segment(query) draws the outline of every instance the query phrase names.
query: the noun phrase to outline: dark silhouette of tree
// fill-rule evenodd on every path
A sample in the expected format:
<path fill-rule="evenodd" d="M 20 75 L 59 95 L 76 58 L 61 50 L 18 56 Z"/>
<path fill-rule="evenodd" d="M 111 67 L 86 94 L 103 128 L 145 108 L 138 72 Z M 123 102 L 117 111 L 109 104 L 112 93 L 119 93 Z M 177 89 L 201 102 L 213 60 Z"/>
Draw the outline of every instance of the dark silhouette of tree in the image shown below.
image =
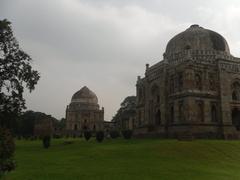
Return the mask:
<path fill-rule="evenodd" d="M 60 121 L 54 121 L 56 122 L 55 126 L 61 130 L 65 129 L 66 123 L 66 119 L 65 118 L 61 118 Z"/>
<path fill-rule="evenodd" d="M 46 113 L 30 111 L 27 111 L 23 113 L 18 117 L 15 130 L 14 133 L 18 136 L 29 137 L 34 136 L 34 126 L 36 122 L 37 121 L 41 121 L 41 120 L 49 118 L 49 117 L 54 120 L 54 122 L 55 126 L 59 126 L 60 121 L 59 121 L 50 115 L 44 114 Z"/>
<path fill-rule="evenodd" d="M 14 162 L 13 155 L 15 150 L 15 146 L 13 138 L 9 130 L 0 127 L 0 180 L 5 173 L 10 171 L 14 169 L 15 167 L 15 160 Z"/>
<path fill-rule="evenodd" d="M 24 87 L 31 91 L 33 90 L 38 81 L 40 77 L 38 72 L 32 69 L 30 63 L 32 58 L 22 50 L 20 48 L 18 43 L 16 39 L 13 35 L 11 24 L 8 20 L 4 19 L 5 20 L 0 20 L 0 151 L 0 176 L 14 169 L 15 165 L 13 158 L 14 150 L 14 141 L 9 130 L 5 128 L 15 129 L 16 124 L 16 120 L 18 115 L 20 114 L 21 110 L 25 108 L 25 101 L 23 97 Z"/>
<path fill-rule="evenodd" d="M 136 96 L 129 96 L 127 97 L 126 97 L 120 105 L 122 105 L 121 106 L 118 110 L 114 117 L 113 116 L 112 122 L 115 122 L 118 128 L 121 129 L 127 129 L 130 127 L 126 127 L 126 124 L 128 124 L 130 118 L 135 116 L 136 112 Z"/>
<path fill-rule="evenodd" d="M 14 125 L 13 121 L 16 117 L 21 111 L 21 110 L 25 108 L 25 101 L 23 97 L 24 88 L 28 89 L 31 92 L 35 87 L 40 77 L 38 72 L 32 69 L 30 62 L 32 61 L 31 57 L 20 48 L 17 40 L 13 35 L 11 24 L 8 20 L 4 19 L 5 20 L 0 20 L 0 126 L 4 126 L 10 128 Z"/>

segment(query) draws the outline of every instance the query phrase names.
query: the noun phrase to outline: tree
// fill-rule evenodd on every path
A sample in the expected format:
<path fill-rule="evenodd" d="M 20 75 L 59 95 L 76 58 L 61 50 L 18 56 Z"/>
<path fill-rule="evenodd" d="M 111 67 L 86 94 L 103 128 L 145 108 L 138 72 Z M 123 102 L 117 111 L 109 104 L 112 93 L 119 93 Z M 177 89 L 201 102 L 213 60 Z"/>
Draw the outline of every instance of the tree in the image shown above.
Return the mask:
<path fill-rule="evenodd" d="M 119 131 L 115 130 L 111 130 L 110 133 L 110 137 L 113 139 L 118 138 L 120 136 Z"/>
<path fill-rule="evenodd" d="M 20 114 L 21 110 L 25 108 L 25 101 L 23 97 L 24 86 L 31 92 L 34 88 L 38 81 L 40 77 L 38 72 L 32 69 L 30 63 L 32 58 L 22 50 L 21 50 L 17 41 L 13 34 L 11 23 L 5 19 L 0 21 L 0 133 L 0 148 L 1 152 L 0 156 L 0 175 L 8 171 L 14 170 L 14 162 L 13 158 L 14 150 L 14 142 L 11 138 L 10 132 L 6 129 L 1 127 L 5 127 L 13 129 L 16 122 L 16 117 Z"/>
<path fill-rule="evenodd" d="M 84 136 L 87 141 L 92 137 L 92 132 L 87 130 L 85 131 L 84 132 Z"/>
<path fill-rule="evenodd" d="M 64 118 L 62 118 L 59 120 L 54 121 L 55 125 L 54 123 L 55 127 L 56 127 L 60 130 L 64 130 L 64 129 L 66 125 L 66 119 Z"/>
<path fill-rule="evenodd" d="M 47 136 L 44 136 L 42 140 L 43 144 L 43 146 L 46 150 L 47 149 L 50 147 L 51 136 L 49 135 L 45 135 Z"/>
<path fill-rule="evenodd" d="M 14 123 L 11 120 L 15 119 L 17 115 L 21 112 L 22 109 L 25 109 L 25 101 L 23 97 L 24 87 L 28 89 L 31 92 L 35 87 L 40 77 L 38 72 L 32 69 L 30 62 L 32 61 L 31 57 L 20 48 L 17 40 L 13 35 L 11 24 L 8 20 L 4 19 L 5 20 L 0 20 L 0 126 L 5 126 L 11 129 Z"/>
<path fill-rule="evenodd" d="M 9 130 L 0 127 L 0 180 L 2 175 L 3 176 L 5 172 L 7 172 L 13 170 L 15 167 L 15 161 L 13 160 L 13 156 L 15 148 L 15 146 L 13 138 Z"/>
<path fill-rule="evenodd" d="M 50 118 L 53 119 L 58 122 L 59 121 L 49 115 L 46 114 L 41 112 L 27 111 L 23 113 L 18 117 L 16 127 L 14 133 L 16 134 L 14 135 L 26 137 L 34 136 L 34 127 L 36 124 L 36 123 L 41 121 L 42 120 Z"/>
<path fill-rule="evenodd" d="M 132 130 L 124 130 L 123 129 L 122 134 L 125 140 L 126 139 L 131 139 L 132 135 Z"/>
<path fill-rule="evenodd" d="M 121 106 L 118 110 L 115 116 L 113 117 L 112 122 L 115 122 L 117 127 L 122 130 L 129 129 L 130 123 L 130 121 L 132 122 L 131 124 L 134 124 L 133 120 L 136 114 L 136 96 L 129 96 L 124 99 L 124 100 L 121 104 Z"/>
<path fill-rule="evenodd" d="M 97 131 L 96 134 L 96 139 L 98 142 L 102 142 L 104 138 L 104 132 L 102 131 Z"/>

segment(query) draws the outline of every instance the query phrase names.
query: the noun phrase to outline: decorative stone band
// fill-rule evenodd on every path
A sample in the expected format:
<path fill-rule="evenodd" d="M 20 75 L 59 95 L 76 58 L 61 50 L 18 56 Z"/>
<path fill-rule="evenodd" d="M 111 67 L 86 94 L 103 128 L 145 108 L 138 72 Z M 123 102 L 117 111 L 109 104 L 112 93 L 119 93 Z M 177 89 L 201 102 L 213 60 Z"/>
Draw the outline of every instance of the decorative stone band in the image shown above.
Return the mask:
<path fill-rule="evenodd" d="M 94 99 L 86 98 L 82 98 L 80 99 L 72 99 L 71 103 L 72 102 L 77 103 L 95 103 L 95 100 Z"/>
<path fill-rule="evenodd" d="M 69 105 L 67 110 L 99 110 L 99 105 L 94 103 L 81 103 L 71 102 L 70 105 Z"/>
<path fill-rule="evenodd" d="M 199 63 L 208 64 L 216 64 L 216 60 L 219 59 L 232 60 L 235 58 L 225 52 L 220 51 L 202 50 L 184 50 L 186 51 L 181 51 L 181 52 L 168 55 L 165 56 L 165 60 L 167 60 L 169 64 L 176 64 L 174 65 L 181 63 L 185 61 L 191 60 Z"/>
<path fill-rule="evenodd" d="M 225 71 L 233 73 L 240 73 L 240 64 L 238 63 L 231 63 L 225 62 L 227 63 L 221 63 L 219 64 L 220 68 L 221 71 Z"/>

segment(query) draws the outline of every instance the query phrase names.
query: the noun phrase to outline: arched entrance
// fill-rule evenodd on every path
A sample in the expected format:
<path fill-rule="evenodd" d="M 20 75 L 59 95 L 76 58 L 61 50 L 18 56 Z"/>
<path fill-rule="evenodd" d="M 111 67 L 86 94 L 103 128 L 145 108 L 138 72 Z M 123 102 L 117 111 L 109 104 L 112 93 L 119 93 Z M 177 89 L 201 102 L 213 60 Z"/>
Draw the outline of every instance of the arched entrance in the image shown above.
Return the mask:
<path fill-rule="evenodd" d="M 236 128 L 239 132 L 240 130 L 240 110 L 236 108 L 235 107 L 232 111 L 232 123 Z"/>
<path fill-rule="evenodd" d="M 85 130 L 89 129 L 88 128 L 85 124 L 82 129 Z"/>
<path fill-rule="evenodd" d="M 74 130 L 78 130 L 78 127 L 76 123 L 74 126 Z"/>

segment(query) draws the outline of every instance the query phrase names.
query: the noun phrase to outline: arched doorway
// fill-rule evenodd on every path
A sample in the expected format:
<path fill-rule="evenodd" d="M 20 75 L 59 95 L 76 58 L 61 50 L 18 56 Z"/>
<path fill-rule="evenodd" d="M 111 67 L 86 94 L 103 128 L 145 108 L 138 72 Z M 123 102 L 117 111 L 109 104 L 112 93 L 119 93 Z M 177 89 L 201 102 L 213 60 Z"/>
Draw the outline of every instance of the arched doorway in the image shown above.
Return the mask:
<path fill-rule="evenodd" d="M 85 124 L 82 129 L 85 130 L 89 129 L 88 128 Z"/>
<path fill-rule="evenodd" d="M 240 130 L 240 110 L 239 110 L 236 108 L 235 107 L 232 111 L 232 123 L 236 128 L 239 132 Z"/>
<path fill-rule="evenodd" d="M 76 123 L 74 126 L 74 130 L 78 130 L 78 127 Z"/>
<path fill-rule="evenodd" d="M 211 107 L 211 121 L 213 122 L 217 122 L 218 121 L 217 116 L 217 111 L 216 106 L 214 103 Z"/>

